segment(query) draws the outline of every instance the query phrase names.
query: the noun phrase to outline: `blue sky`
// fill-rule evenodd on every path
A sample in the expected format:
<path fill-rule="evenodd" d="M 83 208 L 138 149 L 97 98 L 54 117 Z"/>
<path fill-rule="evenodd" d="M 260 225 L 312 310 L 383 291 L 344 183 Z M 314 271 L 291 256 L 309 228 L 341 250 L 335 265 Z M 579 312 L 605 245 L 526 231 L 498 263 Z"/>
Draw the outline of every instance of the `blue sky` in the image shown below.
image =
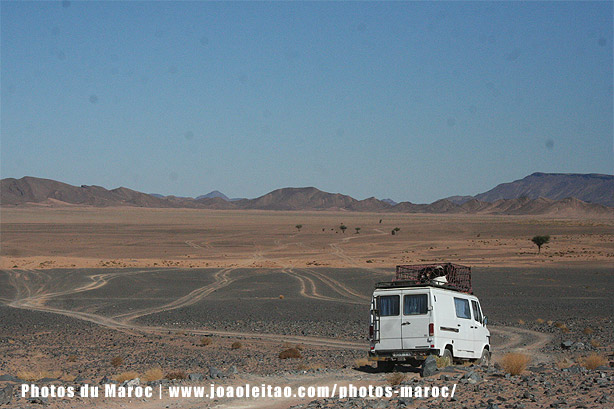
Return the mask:
<path fill-rule="evenodd" d="M 110 188 L 124 186 L 144 192 L 193 196 L 217 189 L 233 197 L 255 197 L 282 186 L 312 186 L 362 199 L 371 196 L 426 203 L 454 194 L 475 194 L 535 172 L 613 173 L 613 91 L 612 2 L 269 2 L 1 2 L 1 177 L 39 176 L 76 184 L 95 184 Z"/>

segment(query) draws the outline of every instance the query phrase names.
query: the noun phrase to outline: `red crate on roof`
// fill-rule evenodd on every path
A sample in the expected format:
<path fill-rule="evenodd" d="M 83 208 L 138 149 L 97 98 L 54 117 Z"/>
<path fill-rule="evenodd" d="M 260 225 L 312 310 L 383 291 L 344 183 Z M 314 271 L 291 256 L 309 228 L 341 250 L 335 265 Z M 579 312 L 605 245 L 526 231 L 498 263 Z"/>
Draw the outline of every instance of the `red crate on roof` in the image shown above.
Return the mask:
<path fill-rule="evenodd" d="M 423 284 L 434 283 L 451 287 L 460 291 L 472 294 L 471 273 L 471 267 L 448 263 L 442 264 L 405 265 L 398 265 L 396 268 L 396 278 L 392 281 L 406 281 L 415 284 Z M 445 277 L 444 281 L 441 277 Z"/>

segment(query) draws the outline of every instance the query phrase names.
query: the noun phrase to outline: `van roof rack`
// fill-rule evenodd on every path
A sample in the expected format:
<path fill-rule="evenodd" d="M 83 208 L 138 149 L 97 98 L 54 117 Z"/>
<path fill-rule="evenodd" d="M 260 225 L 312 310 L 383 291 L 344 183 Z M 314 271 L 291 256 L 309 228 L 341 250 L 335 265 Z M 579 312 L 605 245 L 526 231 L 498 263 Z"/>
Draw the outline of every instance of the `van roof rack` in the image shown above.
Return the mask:
<path fill-rule="evenodd" d="M 396 266 L 396 275 L 392 282 L 386 283 L 378 283 L 376 288 L 392 288 L 404 286 L 432 286 L 450 289 L 470 294 L 473 294 L 471 279 L 471 267 L 449 263 L 441 264 L 401 265 Z"/>

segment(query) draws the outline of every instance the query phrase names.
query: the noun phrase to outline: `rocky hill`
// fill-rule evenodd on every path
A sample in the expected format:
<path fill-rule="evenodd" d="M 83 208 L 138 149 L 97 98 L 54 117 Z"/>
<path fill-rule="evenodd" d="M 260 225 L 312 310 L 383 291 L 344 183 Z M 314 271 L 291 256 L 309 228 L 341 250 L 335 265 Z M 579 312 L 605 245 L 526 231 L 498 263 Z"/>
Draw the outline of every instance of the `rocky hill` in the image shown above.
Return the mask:
<path fill-rule="evenodd" d="M 371 197 L 363 200 L 357 200 L 347 195 L 325 192 L 313 187 L 289 188 L 278 189 L 257 198 L 229 201 L 227 197 L 214 194 L 192 198 L 146 194 L 123 187 L 109 190 L 99 186 L 82 185 L 78 187 L 52 180 L 32 177 L 26 177 L 19 179 L 8 178 L 0 181 L 0 203 L 4 206 L 42 205 L 51 206 L 74 205 L 101 206 L 127 206 L 161 208 L 251 209 L 296 211 L 301 210 L 338 210 L 368 212 L 423 213 L 432 214 L 471 214 L 579 216 L 614 217 L 614 208 L 594 203 L 588 203 L 574 197 L 567 197 L 560 200 L 542 197 L 532 198 L 526 195 L 518 198 L 503 198 L 490 201 L 480 199 L 481 195 L 466 200 L 458 201 L 442 199 L 429 204 L 416 204 L 409 202 L 394 204 Z M 593 198 L 607 199 L 608 176 L 602 183 L 606 192 L 594 190 Z M 567 188 L 572 189 L 568 183 L 563 183 Z M 545 188 L 543 184 L 536 191 Z M 555 192 L 549 189 L 551 196 Z"/>
<path fill-rule="evenodd" d="M 508 183 L 503 183 L 488 191 L 475 196 L 479 201 L 492 202 L 502 199 L 514 199 L 525 197 L 536 199 L 540 197 L 557 200 L 573 197 L 588 203 L 595 203 L 614 207 L 614 175 L 592 174 L 533 173 L 525 178 Z"/>

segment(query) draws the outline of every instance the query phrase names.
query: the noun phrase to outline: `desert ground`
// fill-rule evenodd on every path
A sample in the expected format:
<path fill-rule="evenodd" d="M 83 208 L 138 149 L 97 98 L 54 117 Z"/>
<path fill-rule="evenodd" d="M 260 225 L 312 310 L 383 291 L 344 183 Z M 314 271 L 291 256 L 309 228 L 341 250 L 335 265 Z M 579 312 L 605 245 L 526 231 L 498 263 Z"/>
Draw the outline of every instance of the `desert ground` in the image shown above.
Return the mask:
<path fill-rule="evenodd" d="M 457 364 L 428 379 L 431 384 L 459 384 L 455 400 L 349 399 L 290 399 L 275 401 L 224 398 L 216 401 L 137 399 L 51 399 L 41 402 L 51 407 L 358 407 L 611 407 L 614 397 L 612 364 L 614 343 L 614 220 L 501 216 L 404 215 L 337 212 L 278 212 L 33 206 L 1 209 L 0 329 L 0 390 L 18 384 L 20 379 L 68 385 L 136 377 L 153 382 L 236 385 L 244 382 L 294 385 L 415 383 L 422 381 L 415 368 L 399 367 L 392 373 L 379 373 L 366 361 L 369 297 L 376 282 L 392 279 L 395 265 L 447 261 L 473 267 L 473 289 L 482 302 L 492 335 L 494 365 L 488 368 Z M 523 353 L 531 360 L 522 375 L 509 376 L 499 364 L 507 352 Z M 15 389 L 8 407 L 37 407 L 41 404 L 19 398 Z M 549 234 L 552 240 L 538 253 L 530 238 L 538 234 Z M 296 348 L 302 358 L 279 359 L 281 350 Z M 585 369 L 589 354 L 603 359 L 597 369 Z M 192 379 L 158 380 L 174 372 L 176 379 L 193 375 Z"/>

